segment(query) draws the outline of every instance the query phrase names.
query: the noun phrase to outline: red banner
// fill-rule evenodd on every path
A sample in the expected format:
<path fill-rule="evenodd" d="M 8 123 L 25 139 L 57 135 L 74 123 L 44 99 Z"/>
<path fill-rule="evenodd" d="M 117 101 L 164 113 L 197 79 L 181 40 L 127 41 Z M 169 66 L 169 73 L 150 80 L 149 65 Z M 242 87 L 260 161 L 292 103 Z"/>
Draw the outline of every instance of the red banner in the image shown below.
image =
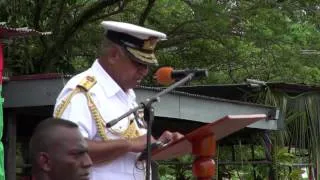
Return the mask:
<path fill-rule="evenodd" d="M 0 43 L 0 84 L 2 84 L 3 76 L 3 66 L 4 62 L 3 47 L 4 47 L 2 43 Z"/>

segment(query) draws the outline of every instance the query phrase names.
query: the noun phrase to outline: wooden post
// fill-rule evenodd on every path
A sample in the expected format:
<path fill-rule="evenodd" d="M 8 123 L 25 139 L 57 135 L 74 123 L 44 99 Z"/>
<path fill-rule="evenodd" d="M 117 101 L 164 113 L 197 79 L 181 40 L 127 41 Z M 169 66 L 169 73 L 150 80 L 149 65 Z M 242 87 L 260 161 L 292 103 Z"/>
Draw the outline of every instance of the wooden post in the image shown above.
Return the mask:
<path fill-rule="evenodd" d="M 12 112 L 8 112 L 8 115 L 6 119 L 6 126 L 7 130 L 6 134 L 5 157 L 6 180 L 16 180 L 16 134 L 17 136 L 16 129 L 16 115 Z"/>
<path fill-rule="evenodd" d="M 216 168 L 215 167 L 215 163 L 213 159 L 212 159 L 216 154 L 216 139 L 213 133 L 211 135 L 203 137 L 193 139 L 192 144 L 192 153 L 195 157 L 192 168 L 193 175 L 199 180 L 211 180 L 215 173 Z"/>

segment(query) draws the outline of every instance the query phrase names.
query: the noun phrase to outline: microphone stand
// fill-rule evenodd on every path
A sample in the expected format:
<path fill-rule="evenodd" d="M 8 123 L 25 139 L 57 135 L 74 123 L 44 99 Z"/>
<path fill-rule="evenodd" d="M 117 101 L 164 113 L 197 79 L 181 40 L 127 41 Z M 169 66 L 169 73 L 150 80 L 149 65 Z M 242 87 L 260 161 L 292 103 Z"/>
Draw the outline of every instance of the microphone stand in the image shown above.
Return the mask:
<path fill-rule="evenodd" d="M 195 75 L 194 71 L 193 73 L 190 73 L 185 77 L 170 86 L 162 91 L 158 93 L 154 96 L 145 100 L 145 101 L 141 102 L 138 106 L 133 109 L 132 109 L 118 118 L 111 121 L 106 124 L 106 127 L 109 128 L 111 127 L 124 118 L 135 112 L 139 109 L 144 108 L 144 118 L 147 123 L 148 121 L 147 134 L 147 149 L 146 176 L 146 180 L 150 180 L 151 157 L 151 136 L 152 126 L 154 119 L 154 109 L 151 105 L 155 102 L 159 102 L 160 100 L 160 96 L 161 96 L 170 92 L 180 85 L 184 84 L 188 81 L 192 80 L 192 79 Z"/>

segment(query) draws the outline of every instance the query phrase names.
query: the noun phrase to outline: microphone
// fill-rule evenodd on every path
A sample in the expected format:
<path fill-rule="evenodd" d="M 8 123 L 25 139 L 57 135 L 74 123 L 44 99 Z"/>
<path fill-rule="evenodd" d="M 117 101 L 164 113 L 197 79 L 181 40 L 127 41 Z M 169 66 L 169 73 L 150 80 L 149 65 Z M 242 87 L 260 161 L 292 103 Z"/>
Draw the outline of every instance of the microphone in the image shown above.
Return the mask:
<path fill-rule="evenodd" d="M 176 81 L 177 80 L 181 79 L 192 73 L 194 73 L 194 77 L 192 78 L 198 79 L 196 78 L 206 77 L 208 76 L 208 72 L 207 69 L 189 69 L 179 70 L 175 70 L 171 67 L 162 67 L 157 70 L 154 76 L 154 80 L 155 78 L 159 84 L 164 85 L 169 85 Z"/>

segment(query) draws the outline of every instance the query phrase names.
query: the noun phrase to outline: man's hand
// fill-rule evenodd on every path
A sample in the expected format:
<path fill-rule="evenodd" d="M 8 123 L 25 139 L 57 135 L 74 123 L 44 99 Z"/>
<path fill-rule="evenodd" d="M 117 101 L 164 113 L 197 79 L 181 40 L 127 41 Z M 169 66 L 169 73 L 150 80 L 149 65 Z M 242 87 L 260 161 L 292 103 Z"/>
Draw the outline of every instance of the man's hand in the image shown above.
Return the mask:
<path fill-rule="evenodd" d="M 133 152 L 141 152 L 146 148 L 147 140 L 147 136 L 145 135 L 141 136 L 139 136 L 139 137 L 128 140 L 130 144 L 130 151 Z M 155 142 L 155 140 L 152 136 L 151 139 L 151 143 Z"/>
<path fill-rule="evenodd" d="M 159 137 L 158 141 L 160 141 L 164 143 L 164 144 L 168 144 L 173 142 L 184 137 L 185 136 L 177 132 L 164 131 L 166 132 L 163 132 L 161 136 Z"/>
<path fill-rule="evenodd" d="M 133 152 L 142 152 L 146 147 L 147 141 L 147 137 L 148 136 L 144 135 L 142 136 L 128 140 L 128 141 L 130 145 L 130 151 Z M 177 132 L 175 132 L 165 131 L 160 137 L 157 141 L 159 141 L 163 143 L 164 144 L 172 143 L 173 142 L 184 137 L 183 135 Z M 156 141 L 152 136 L 151 138 L 151 143 L 157 142 Z"/>

